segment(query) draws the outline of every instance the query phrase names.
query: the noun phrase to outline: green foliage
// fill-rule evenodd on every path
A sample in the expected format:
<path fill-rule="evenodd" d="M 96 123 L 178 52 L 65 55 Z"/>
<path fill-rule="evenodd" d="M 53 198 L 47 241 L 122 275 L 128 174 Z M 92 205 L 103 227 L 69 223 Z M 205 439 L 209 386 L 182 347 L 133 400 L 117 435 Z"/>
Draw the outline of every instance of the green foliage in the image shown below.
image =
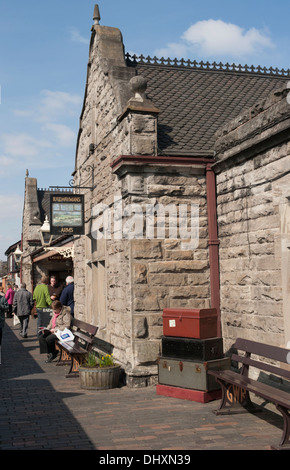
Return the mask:
<path fill-rule="evenodd" d="M 96 367 L 98 365 L 96 357 L 94 352 L 89 352 L 86 358 L 86 360 L 85 365 L 89 367 Z"/>
<path fill-rule="evenodd" d="M 114 362 L 113 355 L 110 355 L 108 354 L 104 356 L 100 356 L 98 360 L 99 360 L 99 366 L 102 367 L 109 367 L 114 365 Z"/>
<path fill-rule="evenodd" d="M 101 355 L 97 357 L 95 352 L 92 351 L 87 354 L 86 359 L 84 365 L 87 367 L 101 367 L 99 368 L 106 367 L 110 367 L 115 365 L 114 363 L 113 354 Z"/>

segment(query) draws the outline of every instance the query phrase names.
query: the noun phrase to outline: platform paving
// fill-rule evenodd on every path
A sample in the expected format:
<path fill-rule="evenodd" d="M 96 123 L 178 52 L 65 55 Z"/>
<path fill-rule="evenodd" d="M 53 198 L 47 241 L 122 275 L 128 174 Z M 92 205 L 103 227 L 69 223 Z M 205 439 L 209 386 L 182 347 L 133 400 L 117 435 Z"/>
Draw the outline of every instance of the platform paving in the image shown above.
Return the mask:
<path fill-rule="evenodd" d="M 45 364 L 46 356 L 40 355 L 36 333 L 36 320 L 30 321 L 28 338 L 24 339 L 19 336 L 18 326 L 12 326 L 12 320 L 7 319 L 3 332 L 2 353 L 2 363 L 0 367 L 0 450 L 79 450 L 122 451 L 127 450 L 172 452 L 177 451 L 204 450 L 270 450 L 270 444 L 279 443 L 282 432 L 282 417 L 266 405 L 262 413 L 218 417 L 211 412 L 218 407 L 219 401 L 215 401 L 205 404 L 157 395 L 155 386 L 137 389 L 131 389 L 126 386 L 106 391 L 83 390 L 80 386 L 79 378 L 65 378 L 67 366 L 57 367 L 55 362 Z"/>

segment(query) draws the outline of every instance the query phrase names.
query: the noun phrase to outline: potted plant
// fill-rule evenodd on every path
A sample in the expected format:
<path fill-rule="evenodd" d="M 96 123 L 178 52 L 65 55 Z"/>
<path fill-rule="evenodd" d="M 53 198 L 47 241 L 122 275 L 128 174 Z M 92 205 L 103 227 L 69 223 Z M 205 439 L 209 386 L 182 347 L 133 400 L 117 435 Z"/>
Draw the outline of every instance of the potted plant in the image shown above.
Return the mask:
<path fill-rule="evenodd" d="M 121 368 L 121 366 L 115 363 L 114 359 L 112 354 L 109 354 L 97 356 L 94 352 L 89 352 L 85 360 L 79 368 L 79 372 L 81 385 L 81 388 L 88 389 L 93 389 L 102 390 L 107 389 L 114 388 L 118 386 Z"/>

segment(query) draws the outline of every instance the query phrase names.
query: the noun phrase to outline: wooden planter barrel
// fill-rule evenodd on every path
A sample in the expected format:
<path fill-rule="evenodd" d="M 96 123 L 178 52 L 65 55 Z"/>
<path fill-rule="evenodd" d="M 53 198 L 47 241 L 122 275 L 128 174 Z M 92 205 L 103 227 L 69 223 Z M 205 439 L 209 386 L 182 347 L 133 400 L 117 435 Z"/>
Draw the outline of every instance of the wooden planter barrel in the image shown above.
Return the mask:
<path fill-rule="evenodd" d="M 81 388 L 86 389 L 90 389 L 103 390 L 117 387 L 119 383 L 120 372 L 121 368 L 118 364 L 117 366 L 113 366 L 105 368 L 96 368 L 81 366 L 79 368 L 79 373 L 81 385 Z"/>

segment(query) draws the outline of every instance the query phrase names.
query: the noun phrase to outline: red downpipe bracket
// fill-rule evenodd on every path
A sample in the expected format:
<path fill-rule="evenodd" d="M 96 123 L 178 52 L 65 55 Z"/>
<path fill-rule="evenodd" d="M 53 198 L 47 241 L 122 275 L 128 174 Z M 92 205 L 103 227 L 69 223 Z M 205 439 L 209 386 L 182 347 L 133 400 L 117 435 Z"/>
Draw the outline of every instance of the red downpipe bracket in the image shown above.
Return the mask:
<path fill-rule="evenodd" d="M 216 184 L 215 173 L 212 169 L 211 164 L 207 164 L 206 169 L 207 204 L 208 214 L 208 227 L 209 237 L 208 241 L 209 251 L 210 273 L 211 301 L 211 308 L 216 308 L 218 319 L 217 317 L 218 336 L 221 337 L 221 322 L 220 299 L 220 284 L 219 261 L 219 245 L 217 221 L 216 192 Z"/>

